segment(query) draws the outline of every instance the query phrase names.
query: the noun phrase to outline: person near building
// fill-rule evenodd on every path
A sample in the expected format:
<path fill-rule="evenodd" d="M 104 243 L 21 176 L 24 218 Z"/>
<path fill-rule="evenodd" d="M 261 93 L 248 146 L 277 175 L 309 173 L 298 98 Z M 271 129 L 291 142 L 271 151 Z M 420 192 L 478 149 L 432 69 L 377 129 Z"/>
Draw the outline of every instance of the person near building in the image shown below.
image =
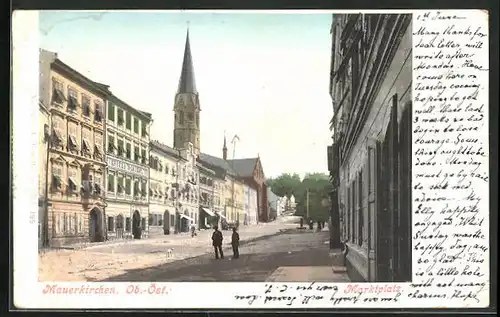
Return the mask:
<path fill-rule="evenodd" d="M 233 251 L 233 258 L 235 259 L 239 258 L 239 239 L 240 241 L 239 235 L 237 231 L 237 228 L 233 228 L 231 243 Z"/>
<path fill-rule="evenodd" d="M 191 236 L 193 237 L 197 235 L 196 230 L 196 228 L 194 223 L 191 223 Z"/>
<path fill-rule="evenodd" d="M 219 231 L 217 226 L 215 226 L 214 229 L 214 231 L 212 235 L 212 244 L 214 248 L 215 254 L 215 258 L 218 259 L 219 259 L 219 255 L 222 260 L 224 257 L 224 256 L 222 248 L 223 236 L 221 231 Z"/>

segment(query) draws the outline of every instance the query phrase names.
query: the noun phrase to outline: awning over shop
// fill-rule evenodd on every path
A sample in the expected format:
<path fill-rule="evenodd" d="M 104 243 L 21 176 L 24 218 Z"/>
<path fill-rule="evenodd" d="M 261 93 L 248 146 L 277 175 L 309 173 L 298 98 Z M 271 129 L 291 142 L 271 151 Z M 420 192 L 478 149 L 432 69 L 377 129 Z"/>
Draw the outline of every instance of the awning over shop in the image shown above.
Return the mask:
<path fill-rule="evenodd" d="M 217 216 L 218 214 L 221 218 L 226 219 L 228 219 L 226 217 L 219 212 L 217 212 Z"/>
<path fill-rule="evenodd" d="M 191 221 L 194 221 L 194 219 L 193 219 L 188 216 L 184 214 L 180 214 L 181 218 L 184 218 Z"/>
<path fill-rule="evenodd" d="M 216 215 L 209 209 L 207 208 L 202 208 L 207 214 L 213 217 L 214 216 Z"/>

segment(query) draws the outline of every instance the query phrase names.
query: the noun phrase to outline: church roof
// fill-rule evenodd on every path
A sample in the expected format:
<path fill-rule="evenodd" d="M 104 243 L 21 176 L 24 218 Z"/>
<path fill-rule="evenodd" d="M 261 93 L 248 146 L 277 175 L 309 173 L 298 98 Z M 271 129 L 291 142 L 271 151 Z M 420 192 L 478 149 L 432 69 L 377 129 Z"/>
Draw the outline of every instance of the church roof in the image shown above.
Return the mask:
<path fill-rule="evenodd" d="M 227 161 L 232 168 L 237 172 L 239 176 L 244 177 L 249 177 L 253 176 L 253 172 L 255 167 L 257 163 L 258 158 L 246 158 L 242 159 L 238 159 L 230 160 Z"/>
<path fill-rule="evenodd" d="M 225 171 L 230 175 L 235 176 L 239 176 L 237 172 L 230 166 L 228 162 L 221 158 L 220 158 L 210 155 L 204 153 L 200 153 L 199 158 L 200 161 L 209 165 L 217 167 L 224 170 Z"/>
<path fill-rule="evenodd" d="M 189 29 L 187 32 L 185 46 L 181 75 L 179 81 L 178 89 L 177 93 L 189 93 L 198 94 L 196 87 L 194 70 L 191 52 L 189 37 Z"/>

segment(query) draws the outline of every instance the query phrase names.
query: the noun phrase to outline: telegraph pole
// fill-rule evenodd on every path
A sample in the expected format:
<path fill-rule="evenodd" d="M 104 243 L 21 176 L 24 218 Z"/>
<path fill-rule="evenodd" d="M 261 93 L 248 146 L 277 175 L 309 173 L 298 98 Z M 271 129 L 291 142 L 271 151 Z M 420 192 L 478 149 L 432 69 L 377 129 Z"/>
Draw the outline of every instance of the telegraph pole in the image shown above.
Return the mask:
<path fill-rule="evenodd" d="M 309 189 L 307 189 L 306 194 L 306 205 L 307 219 L 309 219 Z"/>

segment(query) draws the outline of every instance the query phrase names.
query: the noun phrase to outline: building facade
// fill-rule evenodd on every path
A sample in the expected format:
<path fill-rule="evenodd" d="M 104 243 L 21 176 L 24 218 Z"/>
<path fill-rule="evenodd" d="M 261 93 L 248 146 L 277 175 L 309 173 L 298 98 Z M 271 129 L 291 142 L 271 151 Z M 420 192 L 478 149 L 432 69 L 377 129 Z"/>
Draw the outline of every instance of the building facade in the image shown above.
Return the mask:
<path fill-rule="evenodd" d="M 216 172 L 208 168 L 203 166 L 202 164 L 198 164 L 198 168 L 200 172 L 200 182 L 199 180 L 200 196 L 199 204 L 200 206 L 199 211 L 199 215 L 200 219 L 199 224 L 200 229 L 206 229 L 211 228 L 215 225 L 218 225 L 218 220 L 215 209 L 216 194 L 215 190 L 216 180 Z"/>
<path fill-rule="evenodd" d="M 330 175 L 334 189 L 332 193 L 332 232 L 341 232 L 340 238 L 347 247 L 346 264 L 349 277 L 354 281 L 401 282 L 411 280 L 411 117 L 412 42 L 411 15 L 399 14 L 334 14 L 332 26 L 332 54 L 330 87 L 334 113 L 330 128 L 333 132 L 333 144 L 328 149 Z M 332 244 L 337 246 L 338 237 L 332 237 Z"/>
<path fill-rule="evenodd" d="M 131 238 L 140 239 L 148 236 L 149 198 L 149 167 L 148 163 L 150 126 L 152 121 L 151 115 L 134 108 L 110 93 L 107 100 L 106 157 L 107 164 L 106 179 L 106 201 L 107 205 L 105 221 L 106 239 L 126 239 Z"/>
<path fill-rule="evenodd" d="M 182 160 L 180 160 L 178 181 L 176 187 L 178 187 L 177 196 L 177 200 L 175 203 L 177 216 L 175 225 L 177 232 L 189 232 L 191 224 L 198 228 L 199 218 L 199 171 L 197 165 L 197 151 L 191 143 L 186 143 L 186 147 L 179 149 Z"/>
<path fill-rule="evenodd" d="M 257 198 L 257 191 L 253 188 L 245 184 L 244 186 L 245 204 L 244 209 L 245 207 L 245 217 L 244 224 L 247 225 L 254 225 L 258 223 L 258 219 Z"/>
<path fill-rule="evenodd" d="M 179 176 L 178 172 L 184 160 L 181 155 L 180 151 L 177 151 L 157 141 L 150 141 L 150 157 L 149 161 L 150 171 L 150 188 L 149 192 L 150 212 L 148 221 L 149 229 L 149 237 L 154 236 L 175 233 L 175 219 L 176 209 L 175 204 L 178 200 L 178 190 Z"/>
<path fill-rule="evenodd" d="M 47 107 L 41 102 L 39 102 L 39 139 L 38 158 L 39 156 L 38 183 L 38 244 L 41 248 L 44 244 L 44 229 L 45 215 L 44 215 L 47 191 L 46 184 L 47 184 L 46 177 L 48 157 L 48 144 L 50 136 L 50 113 Z"/>
<path fill-rule="evenodd" d="M 248 186 L 253 188 L 257 191 L 258 209 L 258 218 L 259 222 L 265 222 L 270 221 L 270 213 L 268 201 L 268 188 L 267 183 L 261 162 L 260 157 L 250 158 L 227 160 L 228 163 L 234 171 L 238 180 Z"/>
<path fill-rule="evenodd" d="M 105 125 L 105 98 L 107 94 L 99 85 L 87 78 L 58 59 L 56 54 L 41 50 L 40 74 L 42 78 L 40 82 L 40 101 L 50 112 L 49 125 L 45 131 L 46 139 L 48 143 L 48 160 L 44 161 L 47 174 L 43 175 L 43 181 L 47 181 L 46 205 L 44 205 L 42 230 L 46 243 L 55 246 L 103 239 L 102 227 L 105 208 L 104 195 L 105 152 L 103 148 Z"/>

